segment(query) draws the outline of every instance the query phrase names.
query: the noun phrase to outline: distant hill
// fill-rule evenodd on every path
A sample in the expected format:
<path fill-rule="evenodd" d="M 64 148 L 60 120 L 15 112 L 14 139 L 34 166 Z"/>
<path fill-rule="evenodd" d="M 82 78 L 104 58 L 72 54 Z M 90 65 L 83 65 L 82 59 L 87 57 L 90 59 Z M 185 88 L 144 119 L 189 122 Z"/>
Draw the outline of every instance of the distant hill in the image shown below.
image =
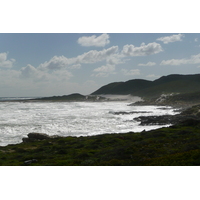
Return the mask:
<path fill-rule="evenodd" d="M 162 94 L 177 93 L 182 94 L 189 93 L 200 92 L 200 74 L 188 75 L 171 74 L 173 75 L 163 76 L 160 78 L 153 81 L 150 81 L 141 79 L 137 79 L 131 80 L 124 82 L 119 82 L 111 83 L 102 87 L 96 91 L 92 93 L 92 95 L 109 94 L 123 94 L 125 95 L 130 94 L 135 96 L 146 97 L 157 97 L 161 95 Z"/>
<path fill-rule="evenodd" d="M 40 100 L 45 101 L 98 101 L 105 100 L 105 98 L 104 97 L 90 96 L 91 95 L 85 96 L 84 95 L 77 93 L 72 93 L 74 94 L 59 96 L 44 97 L 42 98 L 33 99 L 31 100 L 42 101 Z"/>
<path fill-rule="evenodd" d="M 74 93 L 74 94 L 59 96 L 46 97 L 35 99 L 38 100 L 51 100 L 49 101 L 56 100 L 54 101 L 63 100 L 85 100 L 85 96 L 78 93 Z"/>
<path fill-rule="evenodd" d="M 125 95 L 130 94 L 137 93 L 137 91 L 147 88 L 148 88 L 149 84 L 151 84 L 151 81 L 144 80 L 140 79 L 136 79 L 134 80 L 130 80 L 126 82 L 117 82 L 111 83 L 102 87 L 93 93 L 92 94 L 92 95 L 107 94 L 118 94 Z"/>

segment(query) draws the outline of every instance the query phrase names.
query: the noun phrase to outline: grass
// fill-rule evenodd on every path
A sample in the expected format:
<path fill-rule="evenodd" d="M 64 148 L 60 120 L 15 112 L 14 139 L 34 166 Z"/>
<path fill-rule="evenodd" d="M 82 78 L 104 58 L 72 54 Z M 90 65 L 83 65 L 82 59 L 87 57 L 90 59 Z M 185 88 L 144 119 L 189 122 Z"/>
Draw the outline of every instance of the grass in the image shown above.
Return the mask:
<path fill-rule="evenodd" d="M 69 166 L 184 166 L 189 166 L 200 165 L 200 121 L 193 121 L 193 123 L 187 122 L 175 126 L 139 133 L 132 132 L 123 134 L 109 134 L 86 137 L 69 137 L 51 138 L 44 140 L 17 144 L 0 147 L 0 165 L 3 166 Z"/>

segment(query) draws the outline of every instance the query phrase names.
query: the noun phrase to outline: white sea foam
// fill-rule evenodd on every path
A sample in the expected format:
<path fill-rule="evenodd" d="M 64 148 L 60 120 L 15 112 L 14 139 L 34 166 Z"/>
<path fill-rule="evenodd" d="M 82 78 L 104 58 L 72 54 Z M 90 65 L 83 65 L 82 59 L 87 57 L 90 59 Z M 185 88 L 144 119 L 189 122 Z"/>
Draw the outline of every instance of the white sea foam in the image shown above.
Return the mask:
<path fill-rule="evenodd" d="M 139 122 L 133 121 L 133 117 L 156 115 L 175 114 L 174 110 L 168 106 L 168 109 L 161 109 L 157 106 L 127 106 L 131 102 L 117 101 L 119 102 L 112 101 L 110 102 L 56 102 L 52 103 L 48 102 L 28 102 L 24 103 L 16 102 L 0 102 L 0 146 L 4 146 L 8 144 L 13 144 L 22 142 L 22 138 L 27 136 L 28 133 L 33 132 L 45 133 L 49 135 L 74 136 L 85 136 L 109 133 L 123 133 L 131 131 L 136 132 L 158 128 L 161 126 L 138 126 Z M 116 115 L 115 112 L 129 112 L 129 114 L 120 114 Z M 130 113 L 133 111 L 140 112 L 138 113 Z"/>
<path fill-rule="evenodd" d="M 123 100 L 132 101 L 130 102 L 142 101 L 142 98 L 137 96 L 133 96 L 129 94 L 130 95 L 117 95 L 109 94 L 111 95 L 108 94 L 104 94 L 106 95 L 101 95 L 99 96 L 104 97 L 110 100 L 121 100 L 119 101 Z"/>

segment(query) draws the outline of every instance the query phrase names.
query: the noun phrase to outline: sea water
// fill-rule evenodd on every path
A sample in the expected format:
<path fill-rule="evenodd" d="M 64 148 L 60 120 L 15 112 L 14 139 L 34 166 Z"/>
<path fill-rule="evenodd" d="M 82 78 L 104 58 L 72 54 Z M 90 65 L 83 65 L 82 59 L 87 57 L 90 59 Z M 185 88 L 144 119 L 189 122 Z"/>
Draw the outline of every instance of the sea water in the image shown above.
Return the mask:
<path fill-rule="evenodd" d="M 126 101 L 91 102 L 24 102 L 0 101 L 0 146 L 4 146 L 10 144 L 14 144 L 22 142 L 22 138 L 27 136 L 29 132 L 45 133 L 49 135 L 72 136 L 88 136 L 109 133 L 140 132 L 144 130 L 149 130 L 158 128 L 163 126 L 156 125 L 150 126 L 140 126 L 138 122 L 134 121 L 133 118 L 141 116 L 164 115 L 168 114 L 173 115 L 177 112 L 173 108 L 164 106 L 128 106 L 132 102 Z"/>

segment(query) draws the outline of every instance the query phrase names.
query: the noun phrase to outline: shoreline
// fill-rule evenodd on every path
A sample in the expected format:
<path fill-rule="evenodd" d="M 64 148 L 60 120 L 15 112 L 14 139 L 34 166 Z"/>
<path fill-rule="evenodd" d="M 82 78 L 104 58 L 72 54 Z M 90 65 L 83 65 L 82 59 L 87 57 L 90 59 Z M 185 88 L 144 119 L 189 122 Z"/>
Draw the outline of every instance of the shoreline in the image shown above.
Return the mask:
<path fill-rule="evenodd" d="M 199 144 L 200 140 L 200 104 L 192 102 L 182 103 L 168 104 L 165 102 L 152 102 L 145 101 L 141 102 L 132 103 L 132 106 L 152 106 L 169 106 L 182 112 L 175 115 L 149 116 L 141 116 L 136 119 L 142 125 L 168 124 L 171 123 L 169 127 L 160 128 L 148 131 L 121 133 L 114 133 L 91 136 L 82 136 L 78 137 L 66 136 L 51 136 L 41 133 L 29 133 L 27 138 L 23 138 L 21 143 L 13 144 L 9 144 L 5 146 L 0 146 L 0 165 L 3 166 L 189 166 L 200 165 L 200 148 Z M 26 100 L 25 102 L 30 102 L 30 100 Z M 48 101 L 39 101 L 43 103 Z"/>
<path fill-rule="evenodd" d="M 27 138 L 23 138 L 22 142 L 17 144 L 10 144 L 6 146 L 0 146 L 0 165 L 3 166 L 164 166 L 188 166 L 200 165 L 200 146 L 198 145 L 200 141 L 200 105 L 196 105 L 185 110 L 179 116 L 183 116 L 182 120 L 172 124 L 171 126 L 148 131 L 136 132 L 120 133 L 102 134 L 102 135 L 74 137 L 70 136 L 65 137 L 59 136 L 50 136 L 46 134 L 38 133 L 29 133 Z M 155 121 L 160 122 L 157 118 Z M 160 116 L 162 120 L 163 116 Z"/>
<path fill-rule="evenodd" d="M 159 116 L 161 115 L 143 116 L 142 114 L 138 117 L 136 117 L 131 120 L 141 123 L 138 125 L 144 126 L 161 126 L 165 127 L 165 125 L 168 125 L 169 126 L 175 123 L 176 122 L 177 123 L 183 120 L 187 119 L 191 117 L 191 113 L 188 117 L 184 115 L 183 117 L 181 114 L 174 114 L 166 115 L 166 114 Z M 160 103 L 151 102 L 151 104 L 148 103 L 150 102 L 144 101 L 138 101 L 140 102 L 131 103 L 132 104 L 127 104 L 127 106 L 161 106 L 171 107 L 177 111 L 177 113 L 182 112 L 189 108 L 193 106 L 195 104 L 191 104 L 183 107 L 182 104 L 176 104 L 176 106 L 163 103 L 162 104 Z M 55 102 L 59 102 L 61 101 L 57 101 L 41 100 L 43 101 L 32 99 L 30 100 L 21 101 L 17 100 L 17 102 L 26 103 L 34 102 L 49 103 Z M 125 112 L 122 111 L 118 112 L 113 112 L 113 114 L 120 115 L 124 115 L 134 113 L 147 113 L 145 112 L 132 111 L 128 112 L 124 111 Z M 115 100 L 109 101 L 103 101 L 105 102 L 124 102 L 124 100 L 123 101 Z M 89 103 L 92 101 L 80 101 Z M 73 102 L 81 102 L 79 101 L 70 101 Z M 107 134 L 106 131 L 105 133 L 101 133 L 103 134 Z M 196 117 L 192 116 L 193 119 Z M 125 102 L 129 103 L 130 102 L 125 101 Z M 93 101 L 91 102 L 95 102 L 97 101 Z M 160 127 L 158 127 L 159 130 Z M 144 127 L 143 131 L 145 129 Z M 62 100 L 61 103 L 63 102 Z M 122 132 L 125 133 L 127 132 Z M 120 133 L 115 133 L 118 134 Z"/>
<path fill-rule="evenodd" d="M 200 165 L 200 146 L 198 145 L 200 140 L 200 120 L 187 120 L 181 123 L 167 127 L 149 131 L 144 131 L 140 133 L 135 132 L 131 132 L 120 134 L 107 134 L 85 137 L 69 137 L 51 137 L 45 134 L 33 133 L 29 134 L 27 140 L 19 144 L 12 145 L 8 145 L 4 147 L 0 147 L 0 165 L 3 166 L 187 166 Z"/>

